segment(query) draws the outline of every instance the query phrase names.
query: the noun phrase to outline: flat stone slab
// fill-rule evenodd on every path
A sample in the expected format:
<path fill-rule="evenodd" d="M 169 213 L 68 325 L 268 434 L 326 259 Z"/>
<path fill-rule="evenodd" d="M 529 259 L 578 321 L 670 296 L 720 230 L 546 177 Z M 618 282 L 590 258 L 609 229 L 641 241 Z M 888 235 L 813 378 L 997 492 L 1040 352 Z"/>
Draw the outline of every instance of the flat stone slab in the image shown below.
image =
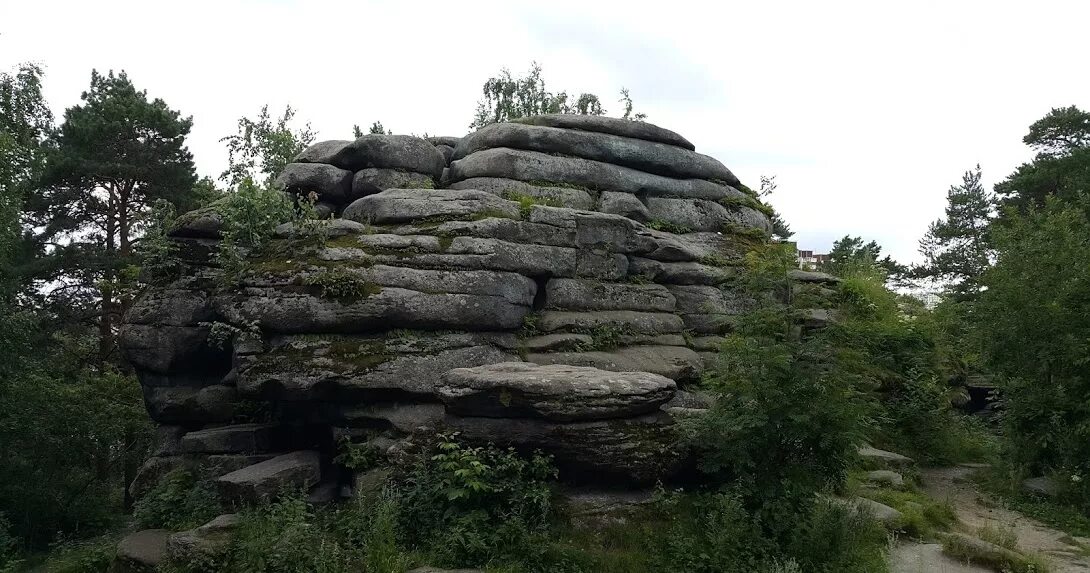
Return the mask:
<path fill-rule="evenodd" d="M 314 451 L 296 451 L 229 473 L 215 480 L 215 484 L 222 499 L 233 502 L 258 502 L 270 499 L 285 491 L 306 490 L 320 481 L 320 455 Z"/>
<path fill-rule="evenodd" d="M 883 485 L 889 485 L 895 487 L 900 487 L 904 485 L 904 480 L 902 474 L 889 470 L 876 470 L 865 473 L 865 479 L 871 483 Z"/>
<path fill-rule="evenodd" d="M 674 145 L 599 132 L 505 122 L 490 125 L 464 137 L 454 151 L 451 160 L 458 160 L 480 150 L 503 147 L 573 156 L 615 164 L 669 177 L 737 181 L 737 177 L 718 160 Z"/>
<path fill-rule="evenodd" d="M 519 362 L 508 362 L 471 368 L 454 369 L 443 375 L 437 393 L 446 405 L 448 413 L 459 415 L 510 418 L 528 417 L 559 421 L 582 421 L 634 416 L 651 412 L 670 399 L 676 390 L 676 383 L 669 378 L 646 372 L 613 372 L 590 367 L 562 365 L 541 365 Z"/>
<path fill-rule="evenodd" d="M 184 435 L 181 440 L 181 448 L 184 453 L 254 453 L 270 451 L 277 436 L 278 427 L 272 424 L 239 424 L 190 432 Z"/>
<path fill-rule="evenodd" d="M 858 455 L 865 460 L 880 465 L 899 467 L 911 466 L 916 462 L 912 458 L 896 453 L 874 448 L 868 445 L 863 445 L 858 450 Z"/>
<path fill-rule="evenodd" d="M 619 348 L 611 351 L 552 352 L 544 353 L 526 353 L 525 361 L 543 365 L 560 364 L 594 367 L 603 370 L 618 372 L 638 371 L 658 374 L 677 381 L 688 381 L 697 379 L 704 368 L 701 359 L 696 352 L 686 347 L 643 345 Z"/>
<path fill-rule="evenodd" d="M 390 189 L 355 200 L 342 213 L 344 218 L 363 223 L 384 224 L 402 223 L 418 221 L 468 219 L 479 217 L 498 217 L 518 219 L 520 215 L 518 204 L 480 190 L 428 189 Z"/>
<path fill-rule="evenodd" d="M 672 131 L 647 122 L 641 122 L 603 116 L 598 116 L 567 114 L 544 114 L 513 119 L 511 122 L 532 125 L 537 125 L 610 134 L 669 144 L 690 150 L 694 150 L 695 146 L 684 137 Z"/>
<path fill-rule="evenodd" d="M 651 197 L 674 197 L 686 199 L 706 199 L 714 201 L 741 197 L 742 193 L 728 184 L 722 184 L 703 179 L 680 179 L 658 175 L 620 165 L 576 157 L 561 157 L 539 152 L 501 147 L 478 151 L 451 163 L 449 174 L 453 182 L 479 177 L 514 179 L 554 186 L 558 183 L 577 186 L 593 190 L 605 190 L 641 194 Z"/>

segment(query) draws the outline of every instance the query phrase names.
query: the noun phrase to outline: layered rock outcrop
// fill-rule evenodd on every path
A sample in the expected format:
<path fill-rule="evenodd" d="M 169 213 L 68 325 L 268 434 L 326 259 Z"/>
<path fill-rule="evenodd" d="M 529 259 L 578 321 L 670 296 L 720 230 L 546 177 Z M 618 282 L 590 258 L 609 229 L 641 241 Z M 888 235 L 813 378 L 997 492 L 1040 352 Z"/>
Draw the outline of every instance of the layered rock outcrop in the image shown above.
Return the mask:
<path fill-rule="evenodd" d="M 188 466 L 218 480 L 226 498 L 254 500 L 274 493 L 268 488 L 352 481 L 333 461 L 339 439 L 367 443 L 391 457 L 440 431 L 457 431 L 466 439 L 553 453 L 565 480 L 637 485 L 670 478 L 684 467 L 686 456 L 676 439 L 675 416 L 701 409 L 704 402 L 684 389 L 698 380 L 706 357 L 748 304 L 736 286 L 746 240 L 772 229 L 765 209 L 721 162 L 696 152 L 682 136 L 650 124 L 587 116 L 540 116 L 489 126 L 460 139 L 380 135 L 314 144 L 288 166 L 278 180 L 287 192 L 316 196 L 321 212 L 333 217 L 321 240 L 300 241 L 294 229 L 284 226 L 274 247 L 253 255 L 237 283 L 225 288 L 211 257 L 219 236 L 219 218 L 210 210 L 183 215 L 172 233 L 187 263 L 183 279 L 145 291 L 128 314 L 121 345 L 139 375 L 150 415 L 161 427 L 162 443 L 134 486 L 140 489 L 171 467 Z"/>

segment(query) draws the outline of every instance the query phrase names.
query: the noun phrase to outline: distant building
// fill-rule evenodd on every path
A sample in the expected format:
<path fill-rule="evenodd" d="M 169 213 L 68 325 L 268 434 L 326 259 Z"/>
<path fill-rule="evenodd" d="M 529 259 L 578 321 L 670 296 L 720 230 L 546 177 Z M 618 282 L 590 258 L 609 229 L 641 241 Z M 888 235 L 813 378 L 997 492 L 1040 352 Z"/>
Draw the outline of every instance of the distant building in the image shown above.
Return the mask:
<path fill-rule="evenodd" d="M 824 263 L 830 260 L 829 254 L 816 254 L 812 251 L 808 250 L 798 250 L 798 265 L 800 269 L 807 270 L 814 270 Z"/>

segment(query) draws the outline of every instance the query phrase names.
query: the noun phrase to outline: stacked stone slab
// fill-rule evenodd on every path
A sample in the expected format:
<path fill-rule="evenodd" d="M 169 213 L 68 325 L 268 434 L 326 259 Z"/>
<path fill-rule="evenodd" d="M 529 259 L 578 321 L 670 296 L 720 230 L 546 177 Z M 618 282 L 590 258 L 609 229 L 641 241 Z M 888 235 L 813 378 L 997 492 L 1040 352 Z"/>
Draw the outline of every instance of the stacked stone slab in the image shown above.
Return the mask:
<path fill-rule="evenodd" d="M 641 486 L 682 472 L 686 457 L 674 431 L 675 417 L 699 411 L 708 405 L 685 390 L 699 380 L 706 359 L 748 304 L 736 286 L 745 242 L 771 228 L 763 207 L 718 160 L 696 153 L 687 139 L 654 125 L 609 118 L 552 115 L 489 126 L 461 139 L 379 135 L 313 144 L 278 179 L 288 192 L 314 195 L 335 218 L 324 244 L 284 245 L 253 261 L 234 288 L 217 286 L 212 259 L 220 228 L 214 209 L 185 215 L 172 232 L 189 266 L 184 279 L 146 291 L 128 315 L 121 345 L 139 375 L 151 417 L 162 426 L 163 443 L 133 488 L 144 489 L 168 468 L 188 466 L 222 482 L 221 492 L 235 500 L 270 496 L 266 475 L 277 488 L 352 481 L 332 460 L 339 440 L 366 442 L 392 459 L 440 431 L 459 431 L 466 439 L 545 451 L 556 456 L 564 480 Z M 326 296 L 317 284 L 332 271 L 357 286 L 353 296 Z"/>

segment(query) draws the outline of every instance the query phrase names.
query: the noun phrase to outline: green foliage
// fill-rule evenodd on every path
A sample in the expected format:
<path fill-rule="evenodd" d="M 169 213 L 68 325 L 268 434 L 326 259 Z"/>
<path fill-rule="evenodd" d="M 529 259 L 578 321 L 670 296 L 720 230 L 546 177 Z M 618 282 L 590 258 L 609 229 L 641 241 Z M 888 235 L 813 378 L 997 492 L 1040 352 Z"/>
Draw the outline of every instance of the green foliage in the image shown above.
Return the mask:
<path fill-rule="evenodd" d="M 116 553 L 117 537 L 107 535 L 92 539 L 80 541 L 67 541 L 59 544 L 53 548 L 48 559 L 42 569 L 51 573 L 102 573 L 108 571 Z"/>
<path fill-rule="evenodd" d="M 840 347 L 832 334 L 835 326 L 801 338 L 794 334 L 792 307 L 768 295 L 789 292 L 788 272 L 794 268 L 794 253 L 785 245 L 768 245 L 747 255 L 750 294 L 762 303 L 742 319 L 737 332 L 727 337 L 713 365 L 706 371 L 703 386 L 720 397 L 706 415 L 689 421 L 688 442 L 700 453 L 700 469 L 716 483 L 729 484 L 741 493 L 747 510 L 753 511 L 774 536 L 782 535 L 815 493 L 842 485 L 857 444 L 864 438 L 872 406 L 867 396 L 863 369 L 851 348 Z"/>
<path fill-rule="evenodd" d="M 846 236 L 834 242 L 829 254 L 829 260 L 820 266 L 821 271 L 840 276 L 855 272 L 862 268 L 875 267 L 885 273 L 886 277 L 896 282 L 908 273 L 908 268 L 895 261 L 888 255 L 880 259 L 882 248 L 873 240 L 866 244 L 861 237 Z"/>
<path fill-rule="evenodd" d="M 366 444 L 358 444 L 352 443 L 349 439 L 342 437 L 338 442 L 338 453 L 334 460 L 334 462 L 354 471 L 359 472 L 375 467 L 383 460 L 383 456 L 381 452 L 373 446 Z"/>
<path fill-rule="evenodd" d="M 489 78 L 482 87 L 483 99 L 478 101 L 477 108 L 469 129 L 478 129 L 487 125 L 540 114 L 557 114 L 604 115 L 607 111 L 602 107 L 600 98 L 594 94 L 582 93 L 573 99 L 566 91 L 555 93 L 546 89 L 541 66 L 534 61 L 525 77 L 514 77 L 506 67 L 495 77 Z M 641 122 L 647 118 L 646 114 L 633 112 L 633 105 L 628 89 L 621 89 L 621 101 L 624 106 L 623 118 Z"/>
<path fill-rule="evenodd" d="M 364 299 L 381 292 L 381 287 L 365 280 L 358 274 L 342 267 L 334 267 L 320 270 L 316 273 L 307 276 L 304 280 L 304 284 L 308 286 L 316 286 L 320 288 L 320 296 L 345 302 L 352 302 Z"/>
<path fill-rule="evenodd" d="M 913 277 L 942 281 L 958 299 L 972 298 L 979 289 L 981 276 L 990 264 L 991 252 L 988 237 L 990 224 L 994 217 L 995 199 L 993 194 L 985 190 L 981 182 L 982 175 L 979 165 L 974 170 L 965 172 L 961 185 L 950 187 L 947 196 L 946 218 L 932 222 L 926 234 L 920 241 L 920 252 L 925 258 L 924 264 L 913 269 Z"/>
<path fill-rule="evenodd" d="M 519 337 L 523 338 L 535 336 L 541 333 L 539 326 L 540 316 L 541 318 L 540 312 L 531 312 L 526 314 L 523 319 L 523 324 L 519 331 Z"/>
<path fill-rule="evenodd" d="M 244 117 L 238 120 L 238 133 L 220 139 L 226 144 L 228 151 L 228 168 L 219 177 L 233 187 L 240 187 L 248 180 L 267 187 L 283 170 L 286 165 L 314 141 L 316 135 L 308 123 L 302 129 L 293 129 L 290 125 L 296 112 L 288 105 L 281 116 L 275 119 L 270 116 L 268 106 L 264 105 L 255 120 Z"/>
<path fill-rule="evenodd" d="M 167 474 L 143 497 L 135 505 L 133 515 L 134 522 L 141 528 L 162 528 L 176 531 L 194 528 L 207 522 L 223 512 L 214 489 L 208 483 L 200 481 L 193 473 L 185 470 L 175 470 Z"/>
<path fill-rule="evenodd" d="M 1047 115 L 1033 124 L 1023 141 L 1039 152 L 1033 161 L 1020 166 L 1004 181 L 994 187 L 1003 205 L 1022 211 L 1031 206 L 1043 207 L 1047 198 L 1053 196 L 1063 200 L 1070 200 L 1080 193 L 1090 190 L 1090 124 L 1087 120 L 1088 114 L 1073 106 L 1054 109 Z"/>
<path fill-rule="evenodd" d="M 987 544 L 978 544 L 970 542 L 963 537 L 951 534 L 943 539 L 943 552 L 948 555 L 962 562 L 984 566 L 1003 573 L 1048 573 L 1051 569 L 1045 560 L 1035 555 L 1023 554 L 1011 548 L 998 545 L 986 540 Z"/>
<path fill-rule="evenodd" d="M 22 548 L 38 548 L 62 534 L 91 535 L 115 524 L 123 507 L 122 491 L 127 482 L 126 465 L 140 461 L 148 445 L 148 423 L 139 386 L 133 378 L 110 371 L 96 372 L 84 369 L 79 359 L 68 355 L 73 350 L 53 343 L 37 360 L 27 360 L 16 377 L 0 381 L 0 460 L 0 503 Z M 81 357 L 93 355 L 96 350 L 92 340 L 82 338 Z"/>
<path fill-rule="evenodd" d="M 503 197 L 508 200 L 518 202 L 520 217 L 524 220 L 528 219 L 535 205 L 541 205 L 555 207 L 561 207 L 562 205 L 559 201 L 549 198 L 541 198 L 515 192 L 506 192 Z"/>
<path fill-rule="evenodd" d="M 621 345 L 624 338 L 636 334 L 629 324 L 614 325 L 604 324 L 594 327 L 585 333 L 591 335 L 591 340 L 589 344 L 582 344 L 579 349 L 582 351 L 603 351 L 615 349 Z"/>
<path fill-rule="evenodd" d="M 278 224 L 290 221 L 295 232 L 294 243 L 324 242 L 326 225 L 314 215 L 313 198 L 299 198 L 295 200 L 275 188 L 255 184 L 251 179 L 244 179 L 237 189 L 215 204 L 216 211 L 222 221 L 221 238 L 216 254 L 216 260 L 220 267 L 223 279 L 229 284 L 236 282 L 249 265 L 246 258 L 262 252 L 271 242 Z"/>
<path fill-rule="evenodd" d="M 1072 203 L 1051 197 L 1042 208 L 1030 207 L 1025 214 L 1011 213 L 994 235 L 999 261 L 984 277 L 985 289 L 974 310 L 987 361 L 1000 376 L 1004 404 L 1003 435 L 1009 461 L 1034 473 L 1056 473 L 1076 479 L 1064 480 L 1077 486 L 1070 492 L 1087 509 L 1090 504 L 1090 462 L 1090 381 L 1085 368 L 1090 361 L 1090 324 L 1085 320 L 1090 308 L 1090 196 L 1081 195 Z"/>
<path fill-rule="evenodd" d="M 947 503 L 936 501 L 907 483 L 902 489 L 879 488 L 860 489 L 856 492 L 859 496 L 873 500 L 898 510 L 903 517 L 898 529 L 908 535 L 916 538 L 931 539 L 938 533 L 948 530 L 958 522 L 955 510 Z"/>
<path fill-rule="evenodd" d="M 791 230 L 789 226 L 779 213 L 767 203 L 768 199 L 778 186 L 775 180 L 775 176 L 766 176 L 762 175 L 760 178 L 760 190 L 756 193 L 742 185 L 743 191 L 754 199 L 757 205 L 753 207 L 759 210 L 770 218 L 773 229 L 773 237 L 779 240 L 786 240 L 794 234 Z"/>
<path fill-rule="evenodd" d="M 346 573 L 363 570 L 363 552 L 338 533 L 327 520 L 334 515 L 341 518 L 361 518 L 360 514 L 330 514 L 317 512 L 300 497 L 286 496 L 270 504 L 244 510 L 237 528 L 227 549 L 220 555 L 201 556 L 198 562 L 178 564 L 183 571 L 247 571 L 267 573 Z"/>
<path fill-rule="evenodd" d="M 654 230 L 678 234 L 684 234 L 692 232 L 692 229 L 686 226 L 663 220 L 652 220 L 646 223 L 646 226 Z"/>
<path fill-rule="evenodd" d="M 18 540 L 11 532 L 11 524 L 1 511 L 0 514 L 0 572 L 6 573 L 9 567 L 14 569 L 16 558 L 16 548 Z"/>
<path fill-rule="evenodd" d="M 533 537 L 544 533 L 553 510 L 550 483 L 557 476 L 549 458 L 538 453 L 524 459 L 513 451 L 487 447 L 471 447 L 458 443 L 456 434 L 442 436 L 430 454 L 423 457 L 405 480 L 401 497 L 401 522 L 412 545 L 426 549 L 437 565 L 482 565 L 497 557 L 519 558 Z"/>
<path fill-rule="evenodd" d="M 137 251 L 142 261 L 141 270 L 143 280 L 151 284 L 165 284 L 178 277 L 182 269 L 182 262 L 178 255 L 178 245 L 166 235 L 176 217 L 174 206 L 168 202 L 160 199 L 155 202 L 147 215 L 149 222 L 147 230 L 139 243 Z"/>
<path fill-rule="evenodd" d="M 858 513 L 828 502 L 813 502 L 794 516 L 795 520 L 783 541 L 768 537 L 760 520 L 747 511 L 741 497 L 734 492 L 713 493 L 669 493 L 635 517 L 630 525 L 609 527 L 589 539 L 576 534 L 560 542 L 576 551 L 571 560 L 577 563 L 570 571 L 621 573 L 645 572 L 668 573 L 837 572 L 876 573 L 887 571 L 885 555 L 886 535 L 882 528 Z"/>
<path fill-rule="evenodd" d="M 125 73 L 103 75 L 94 71 L 80 105 L 69 108 L 50 148 L 37 190 L 26 195 L 22 218 L 29 232 L 27 249 L 36 257 L 28 278 L 43 281 L 50 304 L 96 318 L 99 340 L 98 362 L 118 364 L 115 339 L 119 318 L 136 290 L 136 275 L 128 271 L 139 266 L 135 244 L 151 220 L 147 215 L 157 200 L 167 201 L 180 210 L 193 206 L 193 189 L 196 178 L 191 155 L 184 143 L 193 123 L 159 99 L 149 100 L 145 92 L 137 90 Z"/>
<path fill-rule="evenodd" d="M 1062 108 L 1053 108 L 1050 113 L 1030 126 L 1028 134 L 1022 140 L 1042 156 L 1053 157 L 1059 157 L 1090 146 L 1090 114 L 1073 106 Z"/>
<path fill-rule="evenodd" d="M 620 92 L 621 97 L 619 101 L 623 104 L 624 111 L 621 117 L 623 119 L 637 121 L 645 121 L 648 115 L 644 113 L 634 112 L 634 105 L 629 92 L 628 88 L 622 88 Z"/>
<path fill-rule="evenodd" d="M 991 499 L 1001 506 L 1010 508 L 1074 536 L 1090 537 L 1090 517 L 1079 504 L 1072 504 L 1060 499 L 1051 499 L 1026 493 L 1022 488 L 1022 481 L 1026 476 L 1023 468 L 1013 467 L 1008 464 L 1002 464 L 973 475 L 973 479 L 988 493 Z"/>

